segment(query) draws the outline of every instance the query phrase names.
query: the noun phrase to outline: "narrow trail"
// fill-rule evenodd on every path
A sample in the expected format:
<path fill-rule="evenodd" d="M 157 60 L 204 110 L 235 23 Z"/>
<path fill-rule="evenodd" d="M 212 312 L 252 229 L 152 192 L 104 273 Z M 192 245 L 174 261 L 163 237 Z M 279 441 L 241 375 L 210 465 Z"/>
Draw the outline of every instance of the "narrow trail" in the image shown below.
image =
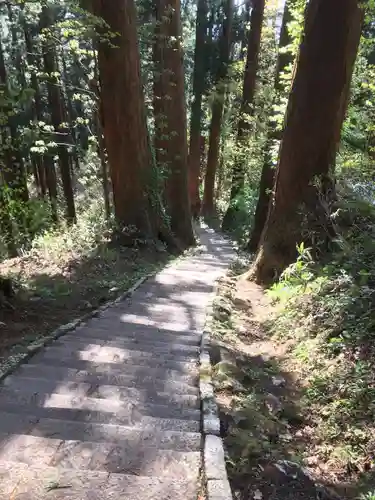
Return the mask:
<path fill-rule="evenodd" d="M 201 229 L 199 235 L 206 249 L 200 254 L 178 261 L 141 285 L 131 298 L 105 311 L 101 316 L 56 341 L 31 359 L 0 385 L 0 499 L 5 500 L 197 500 L 201 463 L 201 418 L 198 386 L 199 372 L 198 362 L 201 336 L 204 325 L 206 309 L 215 280 L 223 274 L 234 255 L 231 245 L 211 230 Z"/>

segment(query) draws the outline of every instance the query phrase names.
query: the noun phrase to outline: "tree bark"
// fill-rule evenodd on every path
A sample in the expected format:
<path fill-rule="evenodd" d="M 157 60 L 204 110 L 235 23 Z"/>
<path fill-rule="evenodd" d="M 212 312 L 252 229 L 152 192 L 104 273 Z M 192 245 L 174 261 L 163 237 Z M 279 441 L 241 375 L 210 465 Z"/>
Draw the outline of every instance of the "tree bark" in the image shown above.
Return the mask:
<path fill-rule="evenodd" d="M 27 63 L 30 69 L 30 75 L 31 87 L 34 92 L 32 107 L 33 120 L 37 123 L 43 120 L 43 109 L 41 95 L 36 70 L 38 66 L 37 56 L 35 58 L 34 50 L 31 37 L 29 32 L 29 28 L 23 14 L 21 18 L 24 33 Z M 32 153 L 31 157 L 33 162 L 36 166 L 38 174 L 41 196 L 45 197 L 47 190 L 47 186 L 46 182 L 47 177 L 46 173 L 47 163 L 41 155 Z M 54 220 L 57 221 L 57 212 L 52 208 L 56 207 L 56 199 L 51 205 Z M 54 168 L 53 162 L 51 167 Z M 56 178 L 56 173 L 54 177 Z"/>
<path fill-rule="evenodd" d="M 281 146 L 275 184 L 275 192 L 270 209 L 255 262 L 249 274 L 261 283 L 268 283 L 277 278 L 280 274 L 297 256 L 296 247 L 302 240 L 309 245 L 315 243 L 316 250 L 320 242 L 330 236 L 332 227 L 326 205 L 326 187 L 331 184 L 330 179 L 331 171 L 334 164 L 347 100 L 348 89 L 359 44 L 363 15 L 359 0 L 310 0 L 307 7 L 305 27 L 286 115 L 286 125 Z"/>
<path fill-rule="evenodd" d="M 246 143 L 249 139 L 250 127 L 249 117 L 252 115 L 252 106 L 255 94 L 261 38 L 262 29 L 265 5 L 265 0 L 252 0 L 252 8 L 250 20 L 250 30 L 248 36 L 246 63 L 244 75 L 242 99 L 240 111 L 240 116 L 238 124 L 237 141 L 237 149 L 246 148 Z M 229 206 L 224 216 L 222 226 L 223 230 L 229 230 L 233 225 L 238 210 L 237 207 L 238 198 L 243 195 L 245 178 L 245 160 L 244 156 L 240 154 L 235 160 L 232 177 L 232 183 Z"/>
<path fill-rule="evenodd" d="M 266 221 L 272 192 L 274 186 L 275 170 L 272 159 L 272 149 L 275 142 L 282 140 L 282 130 L 276 130 L 272 114 L 267 125 L 268 134 L 264 149 L 264 159 L 259 188 L 259 195 L 254 217 L 253 227 L 250 239 L 248 245 L 248 250 L 254 252 L 257 250 L 262 232 Z M 291 11 L 291 7 L 294 0 L 286 0 L 284 9 L 279 41 L 278 52 L 275 76 L 275 92 L 274 105 L 284 89 L 281 83 L 281 76 L 289 64 L 293 63 L 293 57 L 291 53 L 284 50 L 291 43 L 292 38 L 288 30 L 288 23 L 292 20 Z"/>
<path fill-rule="evenodd" d="M 215 96 L 212 106 L 212 112 L 209 136 L 208 154 L 205 180 L 202 212 L 205 217 L 209 217 L 213 216 L 215 211 L 214 202 L 215 178 L 219 158 L 220 138 L 224 106 L 225 96 L 227 86 L 226 79 L 228 71 L 229 58 L 230 54 L 233 11 L 233 0 L 224 0 L 224 18 L 220 42 L 220 59 L 216 79 L 216 91 L 218 95 Z"/>
<path fill-rule="evenodd" d="M 113 35 L 109 43 L 103 39 L 103 29 L 98 27 L 99 42 L 98 47 L 98 62 L 100 78 L 105 143 L 107 151 L 113 190 L 115 217 L 128 236 L 127 241 L 132 244 L 136 238 L 156 238 L 160 236 L 171 248 L 176 247 L 176 243 L 169 232 L 162 216 L 159 196 L 153 184 L 154 175 L 151 150 L 147 127 L 145 106 L 142 85 L 136 23 L 136 12 L 134 0 L 97 0 L 92 0 L 90 8 L 94 14 L 105 21 Z"/>
<path fill-rule="evenodd" d="M 160 143 L 162 156 L 165 168 L 165 198 L 172 231 L 186 246 L 192 245 L 195 241 L 193 232 L 189 202 L 188 185 L 188 161 L 185 100 L 184 91 L 184 82 L 181 40 L 180 0 L 157 0 L 157 23 L 159 27 L 159 53 L 161 62 L 160 69 L 161 75 L 159 85 L 161 93 L 161 98 L 159 103 L 164 123 L 163 132 L 164 138 Z"/>
<path fill-rule="evenodd" d="M 69 130 L 66 123 L 67 119 L 65 106 L 62 93 L 54 75 L 58 70 L 55 47 L 47 35 L 47 38 L 43 44 L 43 54 L 44 66 L 47 77 L 47 82 L 48 100 L 50 108 L 52 122 L 55 132 L 55 140 L 58 144 L 57 149 L 59 160 L 61 177 L 64 196 L 66 204 L 66 217 L 68 224 L 72 224 L 76 222 L 76 217 L 74 197 L 69 155 L 67 147 L 71 140 Z M 47 29 L 52 25 L 51 13 L 48 7 L 44 6 L 41 13 L 40 24 L 42 29 Z M 53 172 L 49 172 L 51 182 L 53 182 L 52 178 Z"/>
<path fill-rule="evenodd" d="M 208 10 L 207 0 L 198 0 L 196 27 L 196 38 L 194 58 L 193 89 L 193 99 L 191 107 L 190 136 L 189 159 L 189 193 L 191 210 L 194 218 L 199 217 L 201 203 L 199 191 L 200 177 L 200 166 L 201 150 L 200 146 L 202 122 L 202 100 L 206 85 L 205 81 L 207 68 L 205 55 L 206 43 L 207 18 Z"/>
<path fill-rule="evenodd" d="M 11 106 L 6 104 L 6 100 L 3 99 L 4 103 L 2 106 L 3 119 L 7 120 L 1 127 L 1 131 L 3 147 L 4 159 L 3 178 L 5 183 L 11 191 L 12 198 L 16 201 L 27 203 L 29 199 L 27 183 L 27 177 L 22 156 L 20 152 L 20 147 L 18 143 L 17 130 L 15 122 L 16 116 L 12 116 L 12 110 Z M 3 47 L 1 37 L 0 40 L 0 86 L 5 96 L 11 101 L 12 98 L 9 92 L 9 86 L 7 70 L 5 65 Z"/>

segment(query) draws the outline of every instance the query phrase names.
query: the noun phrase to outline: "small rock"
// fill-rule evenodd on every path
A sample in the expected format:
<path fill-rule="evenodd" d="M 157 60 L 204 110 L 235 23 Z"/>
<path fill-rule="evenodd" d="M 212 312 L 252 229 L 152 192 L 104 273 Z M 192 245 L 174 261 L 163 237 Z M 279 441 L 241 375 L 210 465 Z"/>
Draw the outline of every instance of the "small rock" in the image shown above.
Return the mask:
<path fill-rule="evenodd" d="M 110 293 L 114 293 L 119 291 L 119 288 L 117 287 L 112 287 L 109 291 Z"/>
<path fill-rule="evenodd" d="M 263 496 L 263 495 L 259 489 L 255 490 L 255 491 L 253 495 L 253 499 L 256 500 L 262 500 Z"/>
<path fill-rule="evenodd" d="M 271 414 L 275 415 L 282 411 L 282 405 L 281 401 L 277 397 L 270 393 L 267 393 L 265 397 L 265 403 L 267 407 Z"/>
<path fill-rule="evenodd" d="M 319 462 L 319 458 L 316 456 L 310 456 L 305 458 L 305 463 L 310 466 L 315 465 L 317 465 Z"/>
<path fill-rule="evenodd" d="M 90 303 L 92 302 L 86 301 L 82 301 L 81 306 L 80 308 L 83 309 L 92 309 L 93 307 L 94 306 Z"/>
<path fill-rule="evenodd" d="M 2 322 L 0 322 L 0 328 L 6 327 L 6 323 Z"/>
<path fill-rule="evenodd" d="M 278 387 L 281 386 L 285 386 L 286 382 L 285 378 L 281 376 L 273 376 L 272 379 L 273 386 L 274 385 Z"/>
<path fill-rule="evenodd" d="M 38 302 L 42 300 L 42 297 L 38 296 L 33 296 L 28 299 L 32 302 Z"/>

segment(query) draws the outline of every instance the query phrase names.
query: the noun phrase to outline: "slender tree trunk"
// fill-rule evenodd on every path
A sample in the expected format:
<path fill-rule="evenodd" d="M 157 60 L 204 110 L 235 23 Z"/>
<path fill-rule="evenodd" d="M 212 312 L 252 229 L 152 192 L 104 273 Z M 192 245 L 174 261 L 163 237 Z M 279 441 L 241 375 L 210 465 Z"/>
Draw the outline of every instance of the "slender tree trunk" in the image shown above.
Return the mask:
<path fill-rule="evenodd" d="M 302 240 L 309 244 L 329 238 L 332 234 L 332 226 L 326 203 L 326 188 L 331 185 L 330 176 L 335 161 L 347 98 L 349 84 L 360 38 L 363 15 L 359 0 L 310 0 L 307 7 L 304 36 L 300 48 L 296 72 L 289 100 L 286 118 L 286 124 L 281 147 L 275 183 L 275 192 L 269 212 L 256 259 L 249 274 L 259 282 L 267 283 L 275 279 L 296 258 L 296 247 Z"/>
<path fill-rule="evenodd" d="M 200 147 L 202 120 L 202 99 L 206 84 L 205 82 L 207 65 L 205 55 L 207 20 L 208 9 L 207 0 L 198 0 L 197 16 L 196 23 L 196 38 L 194 60 L 193 87 L 193 99 L 191 107 L 190 137 L 189 158 L 189 189 L 190 203 L 192 214 L 196 219 L 199 216 L 201 203 L 199 191 L 200 177 L 200 162 L 201 152 Z"/>
<path fill-rule="evenodd" d="M 282 140 L 282 130 L 276 130 L 272 114 L 267 125 L 268 134 L 264 149 L 264 161 L 261 175 L 258 200 L 254 217 L 254 223 L 250 239 L 248 244 L 248 248 L 251 252 L 255 252 L 258 247 L 262 231 L 266 222 L 269 205 L 274 184 L 275 170 L 272 159 L 272 149 L 276 141 Z M 291 12 L 291 7 L 294 0 L 286 0 L 284 10 L 280 35 L 275 77 L 275 94 L 274 105 L 283 91 L 281 76 L 289 64 L 293 63 L 293 55 L 284 49 L 291 43 L 292 38 L 288 30 L 288 25 L 292 19 Z"/>
<path fill-rule="evenodd" d="M 265 0 L 254 0 L 253 2 L 250 20 L 250 29 L 248 39 L 246 63 L 244 75 L 242 101 L 240 111 L 240 116 L 238 125 L 237 142 L 237 146 L 239 150 L 246 149 L 246 143 L 248 142 L 251 125 L 248 117 L 252 115 L 252 106 L 255 93 L 261 38 L 265 4 Z M 222 226 L 224 230 L 229 230 L 232 226 L 236 217 L 238 197 L 243 195 L 245 178 L 245 170 L 246 158 L 240 153 L 236 159 L 233 170 L 232 183 L 229 206 L 223 220 Z"/>
<path fill-rule="evenodd" d="M 12 192 L 12 199 L 26 203 L 29 199 L 26 173 L 18 142 L 17 131 L 15 123 L 15 116 L 11 115 L 12 110 L 3 98 L 4 103 L 2 106 L 2 111 L 8 122 L 1 126 L 2 132 L 3 153 L 5 157 L 4 162 L 4 169 L 3 176 L 5 184 L 9 187 Z M 4 56 L 1 37 L 0 40 L 0 85 L 5 96 L 10 98 L 9 93 L 8 77 L 5 65 Z"/>
<path fill-rule="evenodd" d="M 162 65 L 163 67 L 162 54 L 162 45 L 161 22 L 159 13 L 160 7 L 159 2 L 154 2 L 154 24 L 154 37 L 152 49 L 153 63 L 153 106 L 154 128 L 154 151 L 156 164 L 162 179 L 165 175 L 165 161 L 164 154 L 166 149 L 165 130 L 165 117 L 163 113 L 163 86 L 162 82 L 164 75 Z"/>
<path fill-rule="evenodd" d="M 105 141 L 108 157 L 113 190 L 115 215 L 120 225 L 127 230 L 129 243 L 133 243 L 135 238 L 154 238 L 161 236 L 172 248 L 175 243 L 163 222 L 158 195 L 154 188 L 153 181 L 155 175 L 146 120 L 146 115 L 141 76 L 136 24 L 136 12 L 134 0 L 97 0 L 92 0 L 91 8 L 95 16 L 104 19 L 114 37 L 110 39 L 110 43 L 101 42 L 98 47 L 98 54 Z"/>
<path fill-rule="evenodd" d="M 43 121 L 43 109 L 40 90 L 36 70 L 38 66 L 38 59 L 35 55 L 31 37 L 30 35 L 29 28 L 23 15 L 22 16 L 22 22 L 24 34 L 28 66 L 29 66 L 31 86 L 34 92 L 32 107 L 33 118 L 36 123 Z M 46 172 L 47 165 L 44 159 L 41 155 L 32 153 L 31 157 L 33 162 L 36 166 L 38 173 L 39 184 L 42 197 L 45 197 L 47 192 L 47 186 L 46 181 L 47 177 Z M 56 222 L 57 220 L 57 215 L 56 211 L 53 211 L 53 217 Z M 56 200 L 51 204 L 51 208 L 56 207 Z M 53 162 L 50 168 L 54 168 Z"/>
<path fill-rule="evenodd" d="M 216 91 L 218 95 L 215 98 L 212 107 L 212 113 L 209 134 L 209 140 L 207 164 L 206 170 L 202 211 L 205 217 L 211 217 L 215 212 L 214 203 L 215 177 L 219 158 L 220 138 L 226 90 L 227 85 L 226 82 L 229 60 L 231 41 L 231 35 L 233 11 L 233 0 L 224 0 L 225 11 L 220 44 L 220 60 L 216 80 Z"/>
<path fill-rule="evenodd" d="M 14 236 L 11 218 L 9 212 L 9 207 L 5 197 L 3 189 L 4 187 L 4 182 L 3 178 L 0 178 L 0 230 L 2 237 L 5 242 L 7 250 L 8 256 L 11 258 L 18 256 L 18 251 Z"/>
<path fill-rule="evenodd" d="M 44 65 L 48 80 L 47 81 L 48 98 L 51 114 L 52 122 L 55 132 L 55 139 L 58 144 L 57 150 L 59 159 L 61 177 L 64 196 L 66 204 L 66 217 L 68 224 L 72 224 L 76 222 L 76 217 L 73 188 L 69 157 L 67 146 L 71 141 L 69 130 L 66 125 L 67 119 L 65 107 L 62 93 L 54 75 L 58 70 L 55 47 L 47 35 L 47 38 L 43 45 L 43 53 Z M 41 28 L 47 29 L 52 25 L 51 14 L 49 8 L 44 6 L 41 15 Z M 50 179 L 52 182 L 52 172 Z"/>
<path fill-rule="evenodd" d="M 107 165 L 105 142 L 103 130 L 103 113 L 102 100 L 100 95 L 99 76 L 97 69 L 96 60 L 95 62 L 95 80 L 96 84 L 93 90 L 95 92 L 97 105 L 96 114 L 96 123 L 97 145 L 97 150 L 101 165 L 101 176 L 103 192 L 105 215 L 107 220 L 111 217 L 111 210 L 109 188 L 108 170 Z"/>
<path fill-rule="evenodd" d="M 160 32 L 159 45 L 158 49 L 161 61 L 160 69 L 161 75 L 159 84 L 162 97 L 160 101 L 164 124 L 163 131 L 165 138 L 161 142 L 162 149 L 161 152 L 166 171 L 165 184 L 165 198 L 172 231 L 187 247 L 195 242 L 191 219 L 188 190 L 188 171 L 187 164 L 188 160 L 184 85 L 183 64 L 181 42 L 180 0 L 157 0 L 157 22 Z"/>

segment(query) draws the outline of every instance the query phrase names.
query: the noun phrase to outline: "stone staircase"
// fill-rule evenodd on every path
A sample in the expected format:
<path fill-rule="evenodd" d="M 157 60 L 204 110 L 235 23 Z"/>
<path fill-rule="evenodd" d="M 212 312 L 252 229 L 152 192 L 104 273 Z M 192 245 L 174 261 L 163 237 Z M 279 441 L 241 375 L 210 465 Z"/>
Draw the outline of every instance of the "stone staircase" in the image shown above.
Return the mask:
<path fill-rule="evenodd" d="M 232 247 L 216 234 L 206 230 L 201 232 L 201 239 L 207 250 L 200 255 L 183 259 L 146 282 L 126 301 L 112 307 L 76 330 L 55 341 L 24 364 L 0 385 L 0 500 L 197 500 L 202 464 L 201 414 L 198 384 L 200 344 L 206 309 L 215 279 L 223 273 L 233 255 Z"/>

